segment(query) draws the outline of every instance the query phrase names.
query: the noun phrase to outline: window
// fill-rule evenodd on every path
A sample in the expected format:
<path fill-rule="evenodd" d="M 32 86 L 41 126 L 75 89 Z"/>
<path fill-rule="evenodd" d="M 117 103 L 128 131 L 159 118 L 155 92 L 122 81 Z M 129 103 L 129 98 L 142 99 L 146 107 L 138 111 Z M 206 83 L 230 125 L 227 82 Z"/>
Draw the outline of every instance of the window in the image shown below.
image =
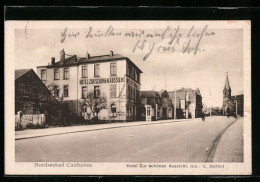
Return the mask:
<path fill-rule="evenodd" d="M 113 104 L 111 104 L 111 115 L 112 117 L 116 117 L 116 106 L 113 102 Z"/>
<path fill-rule="evenodd" d="M 140 83 L 140 73 L 138 73 L 137 76 L 137 82 Z"/>
<path fill-rule="evenodd" d="M 129 77 L 131 77 L 132 72 L 132 68 L 129 66 Z"/>
<path fill-rule="evenodd" d="M 117 72 L 116 63 L 110 63 L 110 75 L 112 76 L 116 76 L 117 74 Z"/>
<path fill-rule="evenodd" d="M 138 103 L 139 101 L 139 90 L 136 90 L 136 99 Z"/>
<path fill-rule="evenodd" d="M 59 92 L 60 90 L 58 85 L 55 85 L 54 88 L 54 95 L 57 99 L 59 96 Z"/>
<path fill-rule="evenodd" d="M 46 81 L 47 79 L 47 75 L 46 70 L 41 70 L 41 80 Z"/>
<path fill-rule="evenodd" d="M 133 69 L 133 78 L 136 82 L 136 71 L 137 70 Z"/>
<path fill-rule="evenodd" d="M 181 109 L 185 109 L 185 100 L 183 99 L 181 100 L 180 101 L 180 107 Z"/>
<path fill-rule="evenodd" d="M 101 65 L 98 64 L 94 65 L 94 75 L 95 77 L 99 77 L 100 75 L 100 66 Z"/>
<path fill-rule="evenodd" d="M 68 85 L 64 85 L 64 97 L 68 97 L 69 95 L 68 89 Z"/>
<path fill-rule="evenodd" d="M 22 92 L 23 96 L 28 96 L 29 94 L 29 90 L 28 83 L 24 82 L 26 83 L 22 83 L 21 88 L 22 88 Z"/>
<path fill-rule="evenodd" d="M 60 78 L 59 69 L 54 69 L 54 80 L 59 80 Z"/>
<path fill-rule="evenodd" d="M 87 98 L 87 86 L 83 86 L 82 89 L 82 98 Z"/>
<path fill-rule="evenodd" d="M 110 96 L 111 98 L 115 98 L 116 96 L 116 84 L 111 84 L 110 87 Z"/>
<path fill-rule="evenodd" d="M 128 93 L 129 99 L 132 99 L 132 87 L 130 86 L 128 86 Z"/>
<path fill-rule="evenodd" d="M 167 102 L 167 98 L 165 96 L 163 99 L 164 104 L 165 103 Z"/>
<path fill-rule="evenodd" d="M 94 86 L 94 96 L 95 98 L 99 98 L 100 96 L 100 90 L 99 86 Z"/>
<path fill-rule="evenodd" d="M 135 70 L 136 69 L 132 68 L 131 78 L 134 79 L 134 76 Z"/>
<path fill-rule="evenodd" d="M 135 90 L 133 87 L 133 94 L 132 92 L 133 95 L 132 97 L 134 101 L 135 99 L 136 101 L 135 96 L 136 96 L 135 93 L 136 95 Z"/>
<path fill-rule="evenodd" d="M 82 66 L 82 78 L 87 78 L 87 66 Z"/>
<path fill-rule="evenodd" d="M 69 68 L 64 68 L 64 79 L 69 79 Z"/>

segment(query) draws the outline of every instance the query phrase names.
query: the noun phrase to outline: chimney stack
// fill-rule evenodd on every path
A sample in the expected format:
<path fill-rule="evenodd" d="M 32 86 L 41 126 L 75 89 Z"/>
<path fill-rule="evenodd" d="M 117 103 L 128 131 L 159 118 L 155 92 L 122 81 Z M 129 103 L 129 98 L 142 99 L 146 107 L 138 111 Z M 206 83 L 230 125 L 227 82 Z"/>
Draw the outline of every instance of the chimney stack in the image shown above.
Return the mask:
<path fill-rule="evenodd" d="M 113 56 L 113 51 L 110 51 L 110 56 Z"/>
<path fill-rule="evenodd" d="M 51 65 L 54 65 L 55 63 L 55 57 L 52 57 L 51 60 Z"/>
<path fill-rule="evenodd" d="M 90 57 L 90 55 L 88 51 L 87 50 L 86 59 L 89 59 Z"/>
<path fill-rule="evenodd" d="M 61 65 L 63 65 L 65 61 L 65 53 L 64 49 L 60 51 L 60 59 Z"/>

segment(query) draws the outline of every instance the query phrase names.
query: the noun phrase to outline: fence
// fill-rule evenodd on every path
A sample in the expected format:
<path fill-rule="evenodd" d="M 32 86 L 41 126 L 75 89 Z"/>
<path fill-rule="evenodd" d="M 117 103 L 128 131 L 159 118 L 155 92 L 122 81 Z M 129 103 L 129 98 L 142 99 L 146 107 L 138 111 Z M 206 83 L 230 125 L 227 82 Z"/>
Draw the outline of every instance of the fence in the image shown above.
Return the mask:
<path fill-rule="evenodd" d="M 15 126 L 17 127 L 19 124 L 20 123 L 22 127 L 22 128 L 26 128 L 26 127 L 28 124 L 37 125 L 37 124 L 40 125 L 44 124 L 46 120 L 46 118 L 44 114 L 33 114 L 21 115 L 21 114 L 19 111 L 17 115 L 15 115 Z"/>

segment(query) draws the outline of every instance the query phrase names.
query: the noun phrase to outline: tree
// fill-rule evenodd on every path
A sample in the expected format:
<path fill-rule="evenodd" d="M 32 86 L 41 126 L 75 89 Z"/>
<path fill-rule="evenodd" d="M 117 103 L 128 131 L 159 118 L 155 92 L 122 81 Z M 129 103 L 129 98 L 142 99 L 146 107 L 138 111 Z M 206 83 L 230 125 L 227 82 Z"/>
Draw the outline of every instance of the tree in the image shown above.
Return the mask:
<path fill-rule="evenodd" d="M 91 110 L 91 112 L 96 120 L 98 117 L 98 115 L 101 110 L 107 108 L 107 99 L 104 93 L 101 97 L 99 94 L 95 95 L 94 92 L 95 91 L 90 91 L 89 93 L 88 91 L 87 98 L 83 98 L 82 106 L 85 105 Z"/>

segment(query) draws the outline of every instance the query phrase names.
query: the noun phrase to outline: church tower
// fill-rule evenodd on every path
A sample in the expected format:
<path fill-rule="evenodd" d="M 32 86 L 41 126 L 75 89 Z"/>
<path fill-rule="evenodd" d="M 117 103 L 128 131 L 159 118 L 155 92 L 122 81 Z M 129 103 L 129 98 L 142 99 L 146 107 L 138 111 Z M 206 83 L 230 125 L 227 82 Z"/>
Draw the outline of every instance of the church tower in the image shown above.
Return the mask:
<path fill-rule="evenodd" d="M 225 85 L 223 91 L 223 115 L 225 115 L 227 110 L 228 104 L 228 102 L 231 98 L 231 90 L 228 77 L 228 71 L 226 74 L 226 78 Z"/>

